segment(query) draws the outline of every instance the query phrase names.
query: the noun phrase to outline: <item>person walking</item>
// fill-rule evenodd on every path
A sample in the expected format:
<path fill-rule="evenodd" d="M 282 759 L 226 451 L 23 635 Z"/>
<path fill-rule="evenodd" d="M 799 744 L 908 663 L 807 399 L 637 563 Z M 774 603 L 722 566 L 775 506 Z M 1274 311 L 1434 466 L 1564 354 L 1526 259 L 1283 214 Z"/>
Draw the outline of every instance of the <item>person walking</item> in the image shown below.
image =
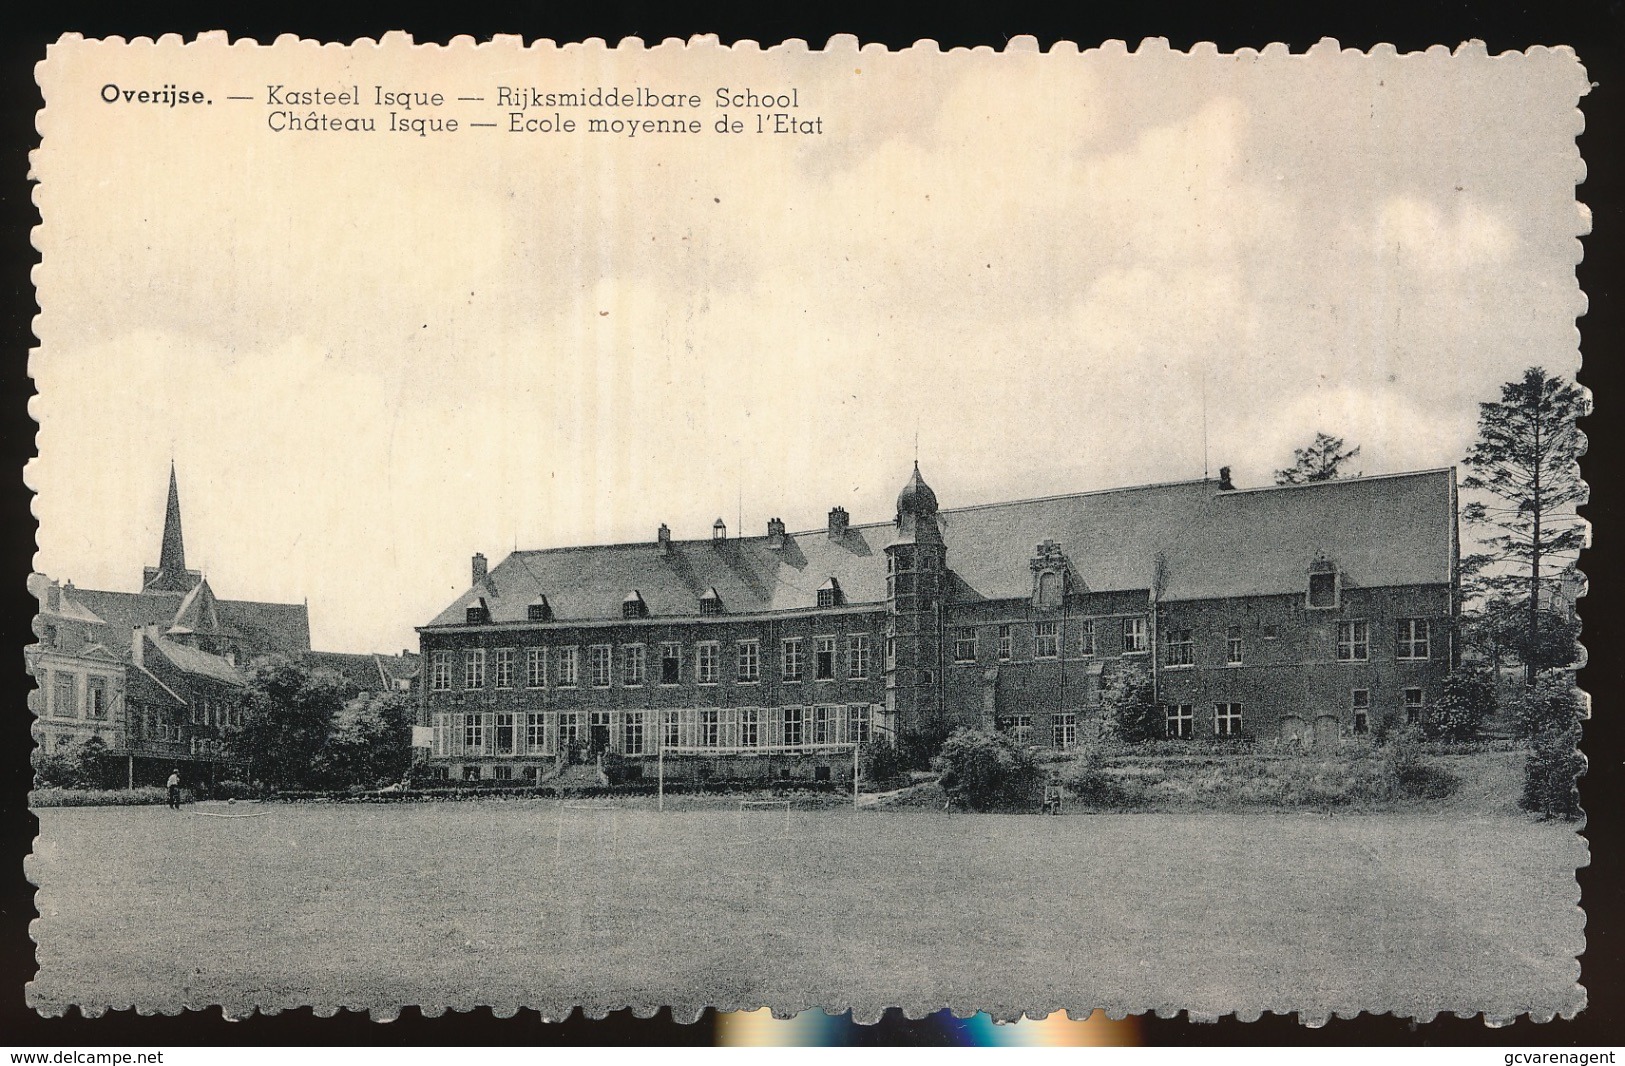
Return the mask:
<path fill-rule="evenodd" d="M 180 777 L 178 769 L 174 769 L 169 777 L 167 782 L 168 794 L 168 804 L 171 809 L 179 810 L 181 805 L 180 800 Z"/>

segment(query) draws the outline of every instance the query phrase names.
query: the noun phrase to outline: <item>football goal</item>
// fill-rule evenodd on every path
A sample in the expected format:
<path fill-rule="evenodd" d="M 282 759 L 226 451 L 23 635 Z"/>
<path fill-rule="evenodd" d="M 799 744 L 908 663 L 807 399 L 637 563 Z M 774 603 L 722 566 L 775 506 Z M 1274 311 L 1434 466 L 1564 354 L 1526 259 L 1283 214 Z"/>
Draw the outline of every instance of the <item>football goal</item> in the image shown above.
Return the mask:
<path fill-rule="evenodd" d="M 822 766 L 828 766 L 829 775 L 814 780 L 845 780 L 849 774 L 853 806 L 857 807 L 859 771 L 859 745 L 852 743 L 830 743 L 826 744 L 772 745 L 744 747 L 697 746 L 664 746 L 659 749 L 657 760 L 657 809 L 663 811 L 669 769 L 675 771 L 681 761 L 687 761 L 735 758 L 742 760 L 768 760 L 770 770 L 772 760 L 806 756 L 824 756 Z M 762 776 L 763 784 L 771 783 L 773 775 L 770 771 Z"/>

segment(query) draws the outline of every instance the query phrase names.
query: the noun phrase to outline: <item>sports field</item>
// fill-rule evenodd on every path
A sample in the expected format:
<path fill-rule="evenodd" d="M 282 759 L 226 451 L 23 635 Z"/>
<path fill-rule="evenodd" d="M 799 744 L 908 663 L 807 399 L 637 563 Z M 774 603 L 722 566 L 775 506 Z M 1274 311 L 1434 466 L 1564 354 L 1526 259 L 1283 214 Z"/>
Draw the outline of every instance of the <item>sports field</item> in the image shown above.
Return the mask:
<path fill-rule="evenodd" d="M 119 1007 L 420 1004 L 611 1008 L 634 1004 L 983 1006 L 1317 1010 L 1409 1008 L 1548 1013 L 1580 1006 L 1575 957 L 1584 944 L 1573 870 L 1585 856 L 1572 827 L 1518 816 L 1257 814 L 977 815 L 922 811 L 688 809 L 561 810 L 557 801 L 489 801 L 392 805 L 240 805 L 205 809 L 260 817 L 209 817 L 157 807 L 45 809 L 30 872 L 42 917 L 34 926 L 40 969 L 29 1002 L 49 1014 L 75 1003 Z"/>

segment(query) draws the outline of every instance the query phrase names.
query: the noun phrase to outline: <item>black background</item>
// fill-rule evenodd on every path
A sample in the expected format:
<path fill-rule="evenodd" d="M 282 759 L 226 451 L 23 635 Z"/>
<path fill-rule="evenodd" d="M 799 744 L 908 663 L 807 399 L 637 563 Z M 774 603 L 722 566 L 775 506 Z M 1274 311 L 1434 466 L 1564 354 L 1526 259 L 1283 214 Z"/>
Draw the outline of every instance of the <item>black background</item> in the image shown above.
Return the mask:
<path fill-rule="evenodd" d="M 38 223 L 26 174 L 40 97 L 32 75 L 48 44 L 63 32 L 130 37 L 220 29 L 268 43 L 284 32 L 341 43 L 405 28 L 420 42 L 507 32 L 562 41 L 640 36 L 648 43 L 702 33 L 769 44 L 800 37 L 817 49 L 835 32 L 897 48 L 928 37 L 945 48 L 1002 44 L 1018 33 L 1090 46 L 1104 40 L 1165 36 L 1176 49 L 1211 40 L 1223 52 L 1282 40 L 1298 53 L 1326 35 L 1357 49 L 1389 41 L 1403 52 L 1479 38 L 1494 52 L 1537 45 L 1571 45 L 1586 66 L 1594 89 L 1581 103 L 1587 125 L 1578 142 L 1589 171 L 1577 194 L 1594 215 L 1578 277 L 1591 306 L 1579 323 L 1586 363 L 1579 380 L 1593 391 L 1596 412 L 1583 423 L 1591 444 L 1582 466 L 1595 502 L 1582 511 L 1593 524 L 1593 547 L 1580 561 L 1591 585 L 1580 607 L 1591 661 L 1580 677 L 1595 708 L 1583 742 L 1592 769 L 1580 782 L 1593 861 L 1578 874 L 1588 919 L 1582 974 L 1590 1004 L 1575 1020 L 1489 1029 L 1481 1020 L 1444 1017 L 1426 1024 L 1366 1015 L 1309 1030 L 1290 1016 L 1196 1025 L 1180 1019 L 1141 1019 L 1146 1042 L 1172 1045 L 1281 1044 L 1613 1044 L 1622 1034 L 1620 786 L 1621 574 L 1616 476 L 1621 460 L 1621 232 L 1620 160 L 1625 10 L 1620 3 L 1546 4 L 1415 2 L 1402 5 L 1240 4 L 1130 2 L 1028 11 L 1013 3 L 944 3 L 909 13 L 759 3 L 699 12 L 650 3 L 609 3 L 412 6 L 393 5 L 387 14 L 344 12 L 333 5 L 237 4 L 234 11 L 124 4 L 116 11 L 34 2 L 8 14 L 0 50 L 0 266 L 0 470 L 9 471 L 0 538 L 0 649 L 5 649 L 0 749 L 0 827 L 10 859 L 0 871 L 0 1043 L 51 1048 L 89 1045 L 296 1044 L 710 1044 L 715 1034 L 710 1012 L 694 1025 L 675 1025 L 664 1011 L 648 1021 L 622 1014 L 544 1025 L 533 1011 L 500 1020 L 485 1010 L 426 1019 L 411 1007 L 389 1025 L 352 1012 L 318 1019 L 308 1009 L 228 1023 L 216 1009 L 172 1018 L 111 1011 L 99 1018 L 40 1018 L 25 1006 L 22 988 L 36 970 L 28 926 L 36 911 L 21 867 L 37 825 L 27 809 L 30 740 L 22 647 L 30 642 L 34 605 L 23 584 L 32 562 L 34 521 L 19 472 L 34 450 L 25 354 L 33 345 L 30 229 Z M 949 1042 L 952 1028 L 907 1020 L 893 1010 L 880 1025 L 854 1030 L 852 1043 L 905 1044 Z"/>

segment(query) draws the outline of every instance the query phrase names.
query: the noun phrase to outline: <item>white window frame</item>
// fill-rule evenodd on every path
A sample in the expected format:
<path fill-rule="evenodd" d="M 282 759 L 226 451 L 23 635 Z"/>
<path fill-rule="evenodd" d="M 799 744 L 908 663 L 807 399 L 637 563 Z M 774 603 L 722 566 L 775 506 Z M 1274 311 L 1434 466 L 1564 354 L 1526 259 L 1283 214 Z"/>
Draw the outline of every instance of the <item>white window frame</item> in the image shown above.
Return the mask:
<path fill-rule="evenodd" d="M 838 643 L 835 635 L 824 635 L 814 637 L 814 680 L 820 682 L 835 681 L 838 669 Z M 829 657 L 829 671 L 826 677 L 822 672 L 822 657 L 827 649 Z"/>
<path fill-rule="evenodd" d="M 485 685 L 485 649 L 481 648 L 465 649 L 464 663 L 465 667 L 464 689 L 483 689 Z"/>
<path fill-rule="evenodd" d="M 696 683 L 703 686 L 716 685 L 718 679 L 720 660 L 720 644 L 716 641 L 701 641 L 696 644 Z"/>
<path fill-rule="evenodd" d="M 1052 716 L 1052 741 L 1055 748 L 1063 751 L 1070 750 L 1076 746 L 1077 736 L 1077 717 L 1075 712 L 1058 712 Z"/>
<path fill-rule="evenodd" d="M 760 747 L 763 743 L 761 715 L 761 710 L 757 708 L 742 708 L 740 712 L 740 746 L 749 748 Z"/>
<path fill-rule="evenodd" d="M 493 673 L 494 689 L 512 689 L 514 685 L 514 648 L 499 648 L 494 650 L 493 659 Z"/>
<path fill-rule="evenodd" d="M 579 686 L 579 648 L 575 646 L 559 648 L 558 675 L 558 688 L 574 688 Z"/>
<path fill-rule="evenodd" d="M 603 689 L 612 687 L 613 677 L 613 644 L 596 644 L 589 646 L 589 678 L 591 687 Z"/>
<path fill-rule="evenodd" d="M 1034 637 L 1034 659 L 1050 660 L 1060 658 L 1060 624 L 1055 621 L 1040 621 L 1035 624 Z"/>
<path fill-rule="evenodd" d="M 1010 661 L 1013 656 L 1013 624 L 999 624 L 997 635 L 997 657 L 999 661 L 1004 662 Z"/>
<path fill-rule="evenodd" d="M 801 652 L 802 638 L 795 637 L 781 639 L 781 679 L 786 683 L 799 684 L 803 679 L 803 665 Z"/>
<path fill-rule="evenodd" d="M 543 646 L 531 646 L 526 649 L 526 688 L 537 689 L 545 687 L 547 678 L 547 648 Z"/>
<path fill-rule="evenodd" d="M 1236 667 L 1244 665 L 1244 638 L 1240 626 L 1232 626 L 1227 628 L 1226 645 L 1226 666 Z"/>
<path fill-rule="evenodd" d="M 661 642 L 661 675 L 660 684 L 667 687 L 681 685 L 682 646 L 681 642 Z M 676 666 L 676 679 L 671 681 L 666 680 L 665 668 L 668 661 L 675 662 Z"/>
<path fill-rule="evenodd" d="M 503 755 L 517 754 L 519 738 L 517 719 L 513 712 L 503 711 L 495 713 L 493 718 L 492 749 L 494 754 Z M 509 744 L 506 752 L 502 748 L 501 741 L 502 731 L 505 727 L 508 731 Z"/>
<path fill-rule="evenodd" d="M 787 746 L 800 746 L 804 744 L 805 730 L 805 708 L 797 706 L 782 708 L 781 721 L 782 731 L 781 735 L 783 743 Z"/>
<path fill-rule="evenodd" d="M 736 684 L 759 684 L 761 659 L 760 650 L 760 640 L 756 638 L 747 638 L 736 641 Z"/>
<path fill-rule="evenodd" d="M 954 663 L 959 664 L 974 664 L 977 657 L 977 631 L 975 626 L 956 627 L 954 641 Z"/>
<path fill-rule="evenodd" d="M 722 746 L 723 715 L 720 708 L 707 707 L 698 709 L 697 721 L 698 727 L 696 740 L 698 746 L 715 748 Z"/>
<path fill-rule="evenodd" d="M 1093 658 L 1096 654 L 1095 625 L 1093 619 L 1084 619 L 1078 622 L 1079 640 L 1079 655 Z"/>
<path fill-rule="evenodd" d="M 485 743 L 484 714 L 471 713 L 463 716 L 463 748 L 465 754 L 486 754 Z"/>
<path fill-rule="evenodd" d="M 848 634 L 848 678 L 852 680 L 866 680 L 869 675 L 869 636 L 865 634 Z"/>
<path fill-rule="evenodd" d="M 646 671 L 646 646 L 642 644 L 630 644 L 623 647 L 623 685 L 627 687 L 640 687 L 644 682 Z"/>
<path fill-rule="evenodd" d="M 1403 689 L 1401 699 L 1407 725 L 1419 724 L 1427 707 L 1424 688 L 1412 686 Z M 1415 694 L 1414 703 L 1411 697 Z"/>
<path fill-rule="evenodd" d="M 884 653 L 885 659 L 885 668 L 888 672 L 896 670 L 897 658 L 897 642 L 895 636 L 887 635 L 885 639 Z"/>
<path fill-rule="evenodd" d="M 1194 736 L 1194 704 L 1167 704 L 1165 708 L 1165 737 L 1169 739 L 1188 739 Z"/>
<path fill-rule="evenodd" d="M 556 750 L 562 752 L 568 745 L 583 741 L 583 713 L 578 711 L 564 711 L 558 713 L 556 721 Z"/>
<path fill-rule="evenodd" d="M 452 652 L 448 650 L 436 650 L 431 652 L 430 667 L 430 691 L 450 691 L 452 687 L 451 674 Z"/>
<path fill-rule="evenodd" d="M 646 730 L 645 711 L 628 711 L 623 714 L 622 725 L 622 753 L 628 755 L 641 755 L 646 753 L 645 740 Z"/>
<path fill-rule="evenodd" d="M 1369 622 L 1365 620 L 1338 621 L 1336 628 L 1336 658 L 1338 662 L 1357 663 L 1370 662 L 1370 629 Z"/>
<path fill-rule="evenodd" d="M 1430 658 L 1431 644 L 1430 624 L 1426 618 L 1403 618 L 1398 621 L 1398 642 L 1397 659 L 1408 662 L 1425 661 Z"/>
<path fill-rule="evenodd" d="M 674 709 L 666 709 L 661 712 L 661 742 L 663 748 L 679 746 L 681 742 L 681 712 Z"/>
<path fill-rule="evenodd" d="M 1136 617 L 1126 617 L 1122 619 L 1123 655 L 1146 654 L 1148 647 L 1147 619 L 1141 615 Z"/>
<path fill-rule="evenodd" d="M 1001 731 L 1007 733 L 1018 743 L 1030 743 L 1032 728 L 1032 714 L 1010 714 L 999 717 L 999 726 Z"/>
<path fill-rule="evenodd" d="M 1242 735 L 1244 719 L 1244 705 L 1239 702 L 1220 702 L 1214 704 L 1214 715 L 1215 737 L 1233 737 Z"/>
<path fill-rule="evenodd" d="M 1195 663 L 1195 650 L 1194 631 L 1189 627 L 1181 627 L 1168 629 L 1168 638 L 1164 643 L 1166 655 L 1165 666 L 1171 669 L 1181 669 L 1193 667 Z"/>
<path fill-rule="evenodd" d="M 848 720 L 847 725 L 849 742 L 861 744 L 870 742 L 872 733 L 872 708 L 866 704 L 854 704 L 848 706 Z"/>
<path fill-rule="evenodd" d="M 548 740 L 547 715 L 539 712 L 527 712 L 525 718 L 526 740 L 527 751 L 531 753 L 546 753 L 548 749 Z"/>

